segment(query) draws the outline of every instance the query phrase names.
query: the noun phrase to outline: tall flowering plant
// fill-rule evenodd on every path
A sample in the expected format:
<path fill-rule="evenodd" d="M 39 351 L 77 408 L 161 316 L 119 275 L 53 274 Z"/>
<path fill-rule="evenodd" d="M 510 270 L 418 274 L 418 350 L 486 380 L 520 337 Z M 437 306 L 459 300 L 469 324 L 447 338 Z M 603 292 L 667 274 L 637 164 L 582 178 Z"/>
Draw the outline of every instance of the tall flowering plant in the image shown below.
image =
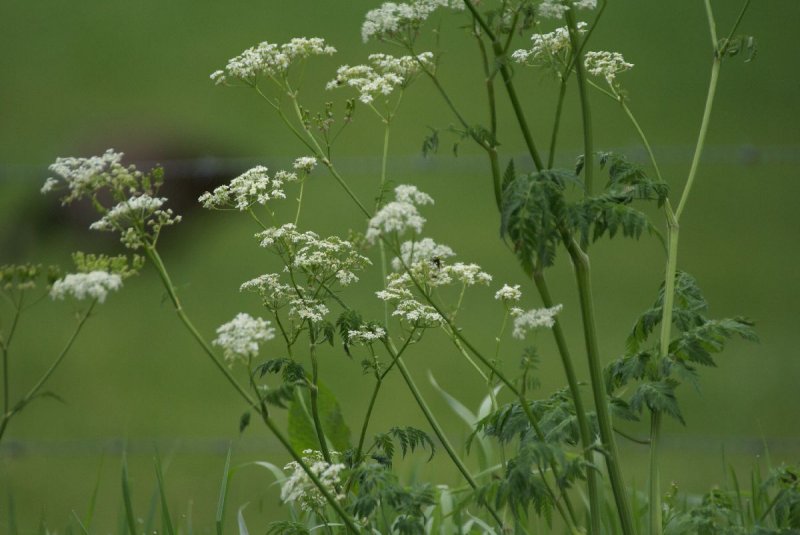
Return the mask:
<path fill-rule="evenodd" d="M 360 34 L 367 46 L 377 42 L 396 49 L 397 54 L 371 53 L 363 64 L 338 66 L 324 89 L 347 100 L 315 110 L 303 103 L 302 69 L 317 68 L 337 50 L 322 38 L 295 38 L 284 44 L 261 42 L 231 59 L 210 77 L 217 85 L 247 87 L 269 106 L 298 142 L 301 155 L 288 168 L 274 171 L 259 165 L 200 197 L 204 209 L 237 212 L 253 221 L 256 245 L 274 253 L 282 268 L 242 282 L 241 289 L 263 304 L 262 318 L 240 313 L 207 336 L 194 326 L 158 250 L 160 231 L 180 221 L 158 194 L 162 176 L 159 169 L 146 173 L 121 163 L 122 154 L 111 151 L 100 157 L 58 159 L 43 191 L 62 189 L 64 203 L 87 197 L 101 217 L 91 228 L 118 233 L 125 247 L 143 253 L 158 273 L 181 322 L 249 409 L 241 426 L 255 413 L 293 458 L 281 474 L 281 499 L 292 514 L 270 526 L 270 533 L 308 533 L 315 529 L 346 533 L 527 533 L 539 518 L 570 533 L 697 533 L 709 525 L 728 526 L 733 534 L 748 528 L 711 497 L 700 509 L 686 511 L 661 487 L 659 455 L 661 425 L 665 416 L 684 421 L 677 397 L 681 383 L 695 378 L 732 337 L 756 339 L 745 318 L 712 319 L 696 279 L 678 268 L 679 224 L 697 176 L 721 66 L 727 58 L 754 51 L 754 39 L 737 33 L 749 0 L 726 35 L 719 37 L 710 0 L 704 1 L 710 36 L 711 77 L 691 167 L 679 195 L 672 195 L 647 138 L 631 108 L 622 80 L 633 67 L 620 53 L 593 49 L 591 37 L 607 7 L 603 0 L 411 0 L 404 3 L 388 2 L 366 13 Z M 502 235 L 522 268 L 520 280 L 499 283 L 478 264 L 460 260 L 452 248 L 425 234 L 425 223 L 435 199 L 411 184 L 389 187 L 390 133 L 406 90 L 414 83 L 431 83 L 456 122 L 450 133 L 484 151 Z M 639 208 L 648 202 L 662 211 L 666 229 L 664 280 L 651 307 L 636 319 L 622 356 L 603 363 L 596 328 L 590 257 L 592 245 L 603 238 L 661 236 L 659 229 Z M 466 367 L 486 384 L 486 400 L 472 420 L 471 451 L 479 450 L 478 472 L 444 432 L 406 363 L 406 356 L 422 350 L 429 331 L 443 332 Z M 442 53 L 426 49 L 433 18 L 452 19 L 478 46 L 476 60 L 483 70 L 488 123 L 478 123 L 452 98 L 439 74 Z M 337 165 L 332 149 L 360 107 L 373 113 L 383 127 L 383 149 L 374 205 L 358 197 Z M 353 441 L 334 395 L 320 378 L 319 347 L 328 343 L 359 359 L 365 378 L 374 385 Z M 346 238 L 322 235 L 304 226 L 303 197 L 311 175 L 328 173 L 343 189 L 364 222 Z M 642 530 L 618 450 L 614 419 L 648 420 L 650 462 L 646 528 Z M 651 158 L 644 168 L 620 155 L 596 150 L 590 95 L 614 99 Z M 551 73 L 559 90 L 548 146 L 533 136 L 517 85 L 530 68 Z M 399 374 L 427 423 L 426 429 L 403 426 L 385 427 L 371 418 L 388 374 Z M 463 485 L 450 487 L 425 481 L 406 486 L 392 467 L 398 455 L 435 454 L 439 451 L 459 472 Z M 573 169 L 554 167 L 568 85 L 577 85 L 583 148 Z M 554 337 L 567 387 L 543 398 L 536 395 L 536 335 L 542 331 Z M 500 318 L 490 351 L 458 324 L 467 291 L 480 295 L 481 286 L 492 317 Z M 52 294 L 90 295 L 100 302 L 123 276 L 91 271 L 78 280 L 66 278 L 53 286 Z M 553 297 L 546 278 L 558 254 L 566 254 L 572 263 L 579 300 L 571 304 Z M 526 164 L 501 156 L 500 136 L 520 135 L 532 163 Z M 559 313 L 568 306 L 579 310 L 584 340 L 567 340 Z M 357 291 L 371 292 L 384 308 L 381 317 L 367 317 L 351 304 Z M 762 533 L 776 533 L 796 520 L 765 516 L 750 523 Z M 506 369 L 508 337 L 529 342 L 513 372 Z M 572 354 L 578 350 L 589 364 L 588 389 L 582 389 Z M 514 114 L 513 124 L 500 126 L 496 108 L 507 100 Z M 383 285 L 369 289 L 360 279 L 370 269 L 381 270 Z M 292 217 L 279 221 L 275 206 L 295 202 Z M 424 141 L 425 152 L 436 152 L 440 139 L 437 131 Z M 288 431 L 275 421 L 276 412 L 288 410 Z M 797 489 L 784 487 L 781 496 L 797 496 Z"/>

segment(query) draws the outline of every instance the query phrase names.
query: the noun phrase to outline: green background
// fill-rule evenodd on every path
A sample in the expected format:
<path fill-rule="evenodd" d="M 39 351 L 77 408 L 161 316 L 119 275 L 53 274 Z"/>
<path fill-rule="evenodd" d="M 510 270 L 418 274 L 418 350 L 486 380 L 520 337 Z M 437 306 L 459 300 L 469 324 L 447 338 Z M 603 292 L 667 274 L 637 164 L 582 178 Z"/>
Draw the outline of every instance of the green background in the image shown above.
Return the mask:
<path fill-rule="evenodd" d="M 5 0 L 0 9 L 0 262 L 69 262 L 69 251 L 117 251 L 113 238 L 88 234 L 89 214 L 60 208 L 56 199 L 37 194 L 55 156 L 89 156 L 114 146 L 135 161 L 158 161 L 177 171 L 170 193 L 186 220 L 165 232 L 163 249 L 190 313 L 206 335 L 240 311 L 259 313 L 257 301 L 236 291 L 242 281 L 276 268 L 252 238 L 253 224 L 237 214 L 208 214 L 191 207 L 207 183 L 202 177 L 230 178 L 255 161 L 279 169 L 305 153 L 253 91 L 215 87 L 207 76 L 245 48 L 263 40 L 280 43 L 294 36 L 324 36 L 341 51 L 334 58 L 314 60 L 306 72 L 303 95 L 311 105 L 346 96 L 321 90 L 340 64 L 362 62 L 368 53 L 387 49 L 359 41 L 362 15 L 379 2 L 296 1 L 292 2 L 84 1 L 74 2 Z M 738 58 L 724 63 L 706 153 L 682 226 L 679 267 L 697 276 L 716 317 L 742 314 L 755 319 L 762 342 L 756 345 L 735 341 L 719 360 L 719 369 L 703 370 L 702 390 L 680 389 L 688 428 L 669 422 L 666 428 L 663 478 L 692 493 L 723 479 L 722 450 L 741 469 L 748 469 L 767 442 L 773 460 L 796 461 L 800 450 L 797 325 L 800 318 L 796 211 L 800 144 L 795 22 L 800 20 L 800 4 L 793 0 L 754 1 L 740 31 L 758 37 L 760 54 L 749 64 Z M 236 463 L 267 459 L 281 466 L 287 457 L 265 431 L 254 425 L 240 438 L 236 428 L 243 406 L 182 329 L 166 301 L 153 271 L 149 268 L 103 305 L 50 385 L 68 404 L 40 400 L 14 421 L 0 450 L 0 520 L 8 517 L 8 496 L 13 495 L 21 530 L 33 531 L 43 517 L 52 528 L 62 528 L 73 509 L 83 516 L 99 470 L 101 484 L 96 528 L 114 530 L 120 506 L 119 451 L 128 448 L 137 510 L 145 517 L 155 480 L 151 465 L 155 446 L 168 461 L 167 480 L 173 511 L 186 511 L 191 501 L 196 529 L 211 529 L 225 452 L 231 442 Z M 702 2 L 638 2 L 629 0 L 610 2 L 591 48 L 618 50 L 636 67 L 622 76 L 632 107 L 654 146 L 666 178 L 677 191 L 685 179 L 705 97 L 711 53 Z M 486 162 L 465 142 L 455 159 L 445 133 L 439 155 L 422 160 L 419 148 L 430 127 L 446 129 L 453 121 L 427 80 L 410 88 L 393 131 L 389 175 L 394 183 L 414 183 L 437 199 L 425 232 L 494 274 L 496 283 L 522 283 L 528 308 L 539 305 L 533 289 L 500 239 Z M 663 273 L 663 256 L 656 240 L 601 242 L 592 251 L 601 348 L 607 361 L 619 354 L 636 314 L 651 304 Z M 45 303 L 25 317 L 12 358 L 12 394 L 23 392 L 60 348 L 70 331 L 74 305 Z M 474 407 L 482 396 L 481 383 L 442 336 L 434 335 L 409 358 L 409 364 L 447 429 L 459 440 L 467 433 L 427 384 L 427 369 L 455 396 Z M 449 18 L 442 23 L 442 78 L 471 122 L 485 121 L 476 45 Z M 336 149 L 346 176 L 362 199 L 372 199 L 378 181 L 382 126 L 362 107 Z M 343 233 L 364 223 L 332 179 L 319 169 L 310 182 L 304 224 L 323 234 Z M 350 428 L 358 428 L 372 383 L 338 348 L 326 354 L 322 373 L 342 402 Z M 546 148 L 555 100 L 555 81 L 537 71 L 518 69 L 517 84 L 539 146 Z M 615 104 L 596 92 L 592 95 L 597 148 L 622 150 L 640 161 L 644 155 L 634 131 Z M 230 509 L 250 501 L 245 514 L 259 532 L 278 500 L 269 474 L 251 468 L 235 478 Z M 372 431 L 410 423 L 425 427 L 405 387 L 394 377 L 380 399 Z M 482 347 L 491 348 L 499 323 L 489 289 L 471 294 L 463 320 Z M 565 304 L 564 317 L 574 355 L 583 356 L 571 268 L 562 256 L 551 276 L 554 295 Z M 557 160 L 568 167 L 581 150 L 576 95 L 570 91 Z M 563 376 L 549 337 L 540 335 L 542 395 L 562 386 Z M 505 158 L 522 155 L 524 148 L 503 102 L 500 135 Z M 644 449 L 623 442 L 627 477 L 641 486 L 645 483 Z M 404 470 L 454 483 L 454 475 L 442 456 L 435 463 L 410 462 Z M 381 309 L 367 290 L 381 284 L 376 271 L 365 277 L 356 300 L 378 317 Z M 727 0 L 715 2 L 720 34 L 725 34 L 740 6 Z M 505 362 L 513 371 L 520 347 L 508 344 Z M 624 428 L 644 436 L 645 423 Z M 183 172 L 200 160 L 201 173 Z"/>

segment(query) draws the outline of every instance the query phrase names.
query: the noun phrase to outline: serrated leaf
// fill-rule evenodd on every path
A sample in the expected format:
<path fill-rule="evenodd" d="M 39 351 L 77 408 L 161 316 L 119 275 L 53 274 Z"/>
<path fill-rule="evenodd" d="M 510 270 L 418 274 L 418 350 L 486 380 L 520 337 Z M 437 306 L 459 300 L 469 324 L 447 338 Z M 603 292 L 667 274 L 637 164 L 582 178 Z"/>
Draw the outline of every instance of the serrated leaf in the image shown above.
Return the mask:
<path fill-rule="evenodd" d="M 675 389 L 678 383 L 670 379 L 666 379 L 661 381 L 645 382 L 638 385 L 630 401 L 630 409 L 640 413 L 645 406 L 655 412 L 663 412 L 675 418 L 685 425 L 675 394 Z"/>

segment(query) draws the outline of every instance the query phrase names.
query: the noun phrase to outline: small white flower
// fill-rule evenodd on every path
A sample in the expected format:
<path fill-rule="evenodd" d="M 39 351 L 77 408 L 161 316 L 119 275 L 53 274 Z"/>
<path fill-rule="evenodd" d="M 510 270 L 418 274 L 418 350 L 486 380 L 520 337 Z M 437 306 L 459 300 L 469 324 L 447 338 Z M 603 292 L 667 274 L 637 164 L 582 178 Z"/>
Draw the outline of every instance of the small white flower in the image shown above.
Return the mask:
<path fill-rule="evenodd" d="M 247 361 L 258 356 L 260 344 L 275 338 L 275 331 L 271 326 L 270 321 L 259 318 L 255 318 L 245 313 L 239 313 L 234 319 L 220 326 L 216 331 L 218 336 L 212 343 L 222 348 L 224 352 L 225 359 L 231 363 L 237 360 Z"/>
<path fill-rule="evenodd" d="M 293 168 L 299 171 L 303 171 L 307 173 L 311 172 L 317 164 L 317 159 L 314 157 L 300 157 L 295 160 L 293 164 Z"/>
<path fill-rule="evenodd" d="M 520 285 L 509 286 L 508 284 L 504 284 L 502 288 L 496 292 L 494 296 L 496 300 L 501 300 L 505 302 L 515 301 L 519 301 L 521 299 L 522 295 L 520 288 Z"/>
<path fill-rule="evenodd" d="M 327 504 L 327 500 L 298 462 L 292 461 L 283 468 L 293 473 L 282 483 L 281 494 L 281 500 L 285 503 L 297 503 L 302 510 L 308 512 L 316 511 L 323 507 Z M 313 450 L 304 450 L 302 456 L 304 462 L 327 490 L 334 495 L 337 500 L 342 501 L 345 497 L 341 495 L 336 495 L 335 490 L 341 482 L 341 472 L 347 469 L 345 465 L 337 462 L 331 463 L 326 462 L 321 452 Z M 339 454 L 335 452 L 330 452 L 332 460 L 338 460 Z"/>
<path fill-rule="evenodd" d="M 533 309 L 526 312 L 518 308 L 511 309 L 511 315 L 515 317 L 514 322 L 513 337 L 519 339 L 524 339 L 528 331 L 539 328 L 552 328 L 555 323 L 555 316 L 562 310 L 563 306 L 560 304 L 550 308 Z"/>
<path fill-rule="evenodd" d="M 365 43 L 371 38 L 382 39 L 396 37 L 400 37 L 403 32 L 416 32 L 424 21 L 437 9 L 441 7 L 464 10 L 463 0 L 413 0 L 409 3 L 403 3 L 387 2 L 367 13 L 361 31 L 362 38 Z"/>
<path fill-rule="evenodd" d="M 267 42 L 263 42 L 244 51 L 239 55 L 229 60 L 224 70 L 218 70 L 211 74 L 211 78 L 217 85 L 225 83 L 232 79 L 240 79 L 252 82 L 258 75 L 272 76 L 285 74 L 293 62 L 317 55 L 331 55 L 336 52 L 335 48 L 329 45 L 321 38 L 303 38 L 293 38 L 289 43 L 279 45 Z"/>
<path fill-rule="evenodd" d="M 570 54 L 571 44 L 568 27 L 559 27 L 551 32 L 543 34 L 532 34 L 531 39 L 531 48 L 517 50 L 512 53 L 512 59 L 520 63 L 526 63 L 530 65 L 551 66 L 559 73 L 563 69 Z M 578 33 L 586 33 L 587 24 L 583 22 L 578 22 L 577 27 Z"/>
<path fill-rule="evenodd" d="M 622 55 L 616 52 L 600 51 L 590 51 L 585 54 L 585 65 L 588 72 L 593 75 L 603 77 L 609 85 L 614 85 L 616 80 L 616 75 L 631 69 L 634 65 L 625 61 Z"/>
<path fill-rule="evenodd" d="M 451 277 L 460 281 L 467 286 L 471 286 L 477 284 L 483 284 L 487 285 L 492 281 L 492 276 L 487 273 L 482 271 L 479 265 L 473 263 L 473 264 L 456 263 L 456 264 L 446 267 L 446 271 Z"/>
<path fill-rule="evenodd" d="M 415 186 L 407 185 L 402 185 L 395 188 L 395 201 L 388 203 L 379 210 L 369 222 L 366 238 L 370 243 L 374 243 L 383 234 L 394 232 L 401 234 L 411 228 L 419 234 L 426 220 L 418 212 L 416 205 L 433 204 L 433 199 L 428 195 L 418 190 Z"/>
<path fill-rule="evenodd" d="M 398 87 L 407 87 L 423 67 L 432 67 L 433 53 L 425 52 L 415 56 L 396 57 L 385 54 L 373 54 L 369 56 L 370 65 L 342 66 L 337 69 L 337 76 L 326 85 L 326 89 L 332 89 L 340 87 L 352 87 L 360 93 L 359 100 L 366 104 L 370 104 L 378 96 L 387 97 Z"/>
<path fill-rule="evenodd" d="M 263 298 L 273 302 L 278 302 L 283 300 L 292 294 L 293 290 L 291 286 L 280 282 L 280 275 L 273 273 L 263 275 L 245 282 L 240 287 L 240 291 L 249 291 L 258 293 Z"/>
<path fill-rule="evenodd" d="M 386 331 L 381 327 L 373 325 L 362 325 L 356 330 L 348 330 L 348 342 L 352 345 L 373 343 L 381 340 L 386 337 Z"/>
<path fill-rule="evenodd" d="M 108 293 L 119 289 L 122 285 L 122 279 L 120 275 L 103 271 L 92 271 L 88 273 L 83 273 L 69 274 L 55 282 L 52 287 L 50 293 L 51 298 L 56 299 L 63 299 L 68 296 L 81 300 L 88 298 L 96 299 L 100 303 L 104 302 Z"/>
<path fill-rule="evenodd" d="M 543 0 L 541 4 L 538 7 L 537 11 L 540 17 L 545 18 L 562 18 L 565 12 L 570 9 L 570 5 L 577 9 L 588 9 L 590 10 L 596 8 L 597 3 L 596 0 Z"/>
<path fill-rule="evenodd" d="M 329 313 L 329 309 L 325 304 L 311 299 L 297 298 L 290 301 L 289 315 L 301 321 L 308 320 L 312 322 L 318 322 L 323 321 L 325 316 Z"/>
<path fill-rule="evenodd" d="M 456 255 L 452 249 L 446 245 L 438 244 L 430 238 L 423 238 L 422 240 L 416 241 L 407 241 L 401 244 L 400 251 L 400 257 L 392 259 L 392 266 L 394 270 L 399 271 L 403 268 L 403 264 L 410 267 L 415 264 L 426 262 L 437 264 Z"/>
<path fill-rule="evenodd" d="M 233 208 L 244 211 L 256 204 L 263 205 L 273 199 L 284 199 L 286 196 L 283 190 L 283 182 L 296 178 L 295 174 L 279 173 L 270 178 L 267 167 L 258 166 L 249 170 L 232 180 L 229 185 L 223 185 L 216 188 L 211 192 L 206 192 L 197 199 L 206 209 L 218 209 Z"/>
<path fill-rule="evenodd" d="M 54 190 L 59 183 L 57 179 L 50 177 L 46 179 L 46 180 L 40 190 L 40 194 L 45 194 L 50 192 Z"/>
<path fill-rule="evenodd" d="M 95 230 L 103 230 L 108 231 L 129 226 L 131 222 L 147 219 L 155 213 L 160 211 L 161 206 L 166 202 L 167 198 L 152 197 L 146 193 L 141 195 L 132 197 L 117 204 L 110 210 L 99 220 L 90 225 L 90 229 Z"/>

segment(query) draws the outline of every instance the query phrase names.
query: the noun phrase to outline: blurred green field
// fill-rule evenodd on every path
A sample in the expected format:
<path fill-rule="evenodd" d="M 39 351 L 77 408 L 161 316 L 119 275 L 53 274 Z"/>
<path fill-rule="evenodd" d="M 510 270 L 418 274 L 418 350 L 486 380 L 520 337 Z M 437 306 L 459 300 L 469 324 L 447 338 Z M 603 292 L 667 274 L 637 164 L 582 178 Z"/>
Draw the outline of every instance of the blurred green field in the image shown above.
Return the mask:
<path fill-rule="evenodd" d="M 6 0 L 0 9 L 0 183 L 0 263 L 32 261 L 68 265 L 70 251 L 117 249 L 113 240 L 88 234 L 78 212 L 66 216 L 55 199 L 37 194 L 55 156 L 94 154 L 113 146 L 136 160 L 175 162 L 207 157 L 255 159 L 282 167 L 304 152 L 250 91 L 214 87 L 207 75 L 245 48 L 262 40 L 280 42 L 296 35 L 325 36 L 341 50 L 333 60 L 314 62 L 305 79 L 310 102 L 345 96 L 316 93 L 339 64 L 359 62 L 378 47 L 359 43 L 362 14 L 379 2 L 170 2 L 85 0 L 79 3 Z M 682 226 L 679 266 L 697 276 L 716 317 L 744 314 L 756 320 L 761 344 L 734 343 L 720 358 L 720 369 L 704 370 L 702 392 L 681 387 L 688 427 L 667 424 L 663 481 L 675 480 L 685 491 L 702 491 L 724 477 L 720 451 L 744 471 L 768 443 L 773 460 L 797 461 L 800 450 L 800 361 L 797 357 L 800 294 L 797 207 L 800 190 L 800 104 L 794 23 L 800 20 L 800 3 L 793 0 L 754 2 L 741 30 L 759 38 L 759 56 L 750 64 L 735 60 L 725 63 L 704 162 Z M 8 497 L 13 495 L 21 533 L 35 532 L 41 518 L 59 532 L 73 509 L 83 515 L 102 462 L 97 528 L 113 532 L 120 507 L 119 454 L 127 442 L 137 509 L 145 516 L 155 483 L 151 456 L 156 445 L 169 464 L 166 483 L 176 512 L 192 503 L 197 533 L 211 532 L 225 451 L 232 442 L 235 462 L 269 460 L 280 466 L 287 457 L 258 425 L 239 437 L 237 426 L 242 407 L 175 318 L 152 271 L 148 269 L 105 303 L 50 386 L 67 399 L 67 406 L 46 400 L 30 406 L 12 425 L 0 453 L 0 531 L 7 529 Z M 664 164 L 662 170 L 676 189 L 683 184 L 703 105 L 710 57 L 702 3 L 612 1 L 592 47 L 619 50 L 637 66 L 624 77 L 632 105 Z M 455 159 L 444 141 L 440 155 L 423 161 L 418 150 L 429 127 L 445 128 L 453 122 L 429 84 L 422 81 L 411 88 L 393 132 L 390 180 L 414 183 L 437 199 L 425 232 L 496 275 L 496 282 L 522 283 L 533 307 L 535 292 L 499 238 L 497 217 L 484 161 L 465 143 Z M 206 335 L 239 311 L 258 312 L 258 301 L 236 291 L 241 282 L 275 267 L 252 238 L 253 226 L 244 216 L 190 211 L 182 224 L 165 232 L 164 250 L 189 312 Z M 601 347 L 608 360 L 622 351 L 624 338 L 637 313 L 650 305 L 663 274 L 663 254 L 654 238 L 637 242 L 604 242 L 593 248 L 593 263 Z M 424 379 L 429 369 L 451 393 L 473 406 L 481 396 L 481 384 L 443 337 L 434 337 L 408 362 L 445 426 L 459 439 L 467 433 Z M 70 330 L 71 304 L 39 306 L 21 326 L 13 363 L 15 393 L 23 390 L 61 347 Z M 380 127 L 363 109 L 343 138 L 338 154 L 354 188 L 364 200 L 373 197 L 379 174 Z M 443 77 L 472 121 L 484 120 L 475 46 L 450 24 L 443 27 Z M 340 189 L 323 172 L 316 173 L 308 190 L 307 225 L 323 234 L 341 233 L 364 224 Z M 351 429 L 359 425 L 372 381 L 362 377 L 359 364 L 333 349 L 324 358 L 323 375 L 342 401 Z M 231 504 L 245 504 L 253 528 L 274 514 L 277 494 L 268 474 L 252 468 L 234 479 Z M 643 156 L 635 135 L 616 105 L 594 94 L 594 117 L 599 148 L 621 147 L 636 159 Z M 517 75 L 536 137 L 546 143 L 555 99 L 554 83 L 536 72 L 520 70 Z M 400 424 L 425 425 L 404 386 L 392 380 L 379 401 L 376 430 Z M 573 353 L 580 357 L 582 344 L 570 265 L 562 257 L 551 276 L 554 295 L 566 304 L 564 315 Z M 491 347 L 497 325 L 487 324 L 483 308 L 492 298 L 488 289 L 473 294 L 463 321 L 483 347 Z M 581 150 L 575 98 L 572 94 L 557 160 L 568 167 Z M 548 337 L 540 336 L 542 394 L 563 386 L 563 375 Z M 627 476 L 641 486 L 646 482 L 645 451 L 623 441 Z M 521 155 L 523 146 L 508 120 L 500 135 L 506 155 Z M 434 473 L 455 482 L 455 474 L 445 462 L 407 466 L 421 476 Z M 715 3 L 721 30 L 733 22 L 739 3 L 719 0 Z M 178 198 L 196 195 L 195 184 L 180 179 L 171 189 Z M 359 302 L 379 316 L 379 303 L 362 291 Z M 372 289 L 380 284 L 377 270 L 362 283 Z M 644 434 L 643 424 L 624 426 L 631 433 Z M 510 348 L 505 364 L 512 369 L 517 354 Z"/>

